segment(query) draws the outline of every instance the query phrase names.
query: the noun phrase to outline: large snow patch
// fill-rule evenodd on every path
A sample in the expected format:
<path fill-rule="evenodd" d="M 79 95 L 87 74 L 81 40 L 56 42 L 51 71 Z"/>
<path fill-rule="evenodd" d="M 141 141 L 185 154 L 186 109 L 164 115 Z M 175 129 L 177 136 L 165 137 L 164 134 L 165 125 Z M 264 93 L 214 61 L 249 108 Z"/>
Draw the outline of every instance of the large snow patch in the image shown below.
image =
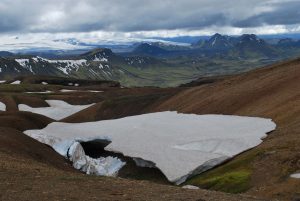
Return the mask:
<path fill-rule="evenodd" d="M 71 105 L 64 101 L 58 100 L 46 100 L 50 107 L 46 107 L 34 108 L 24 104 L 20 104 L 18 105 L 19 111 L 26 111 L 39 114 L 46 116 L 55 120 L 60 120 L 78 112 L 87 108 L 93 105 L 94 104 L 86 105 Z"/>
<path fill-rule="evenodd" d="M 259 145 L 268 132 L 274 130 L 276 126 L 274 122 L 270 119 L 251 117 L 230 116 L 222 115 L 207 115 L 179 114 L 176 112 L 161 112 L 123 118 L 121 119 L 82 123 L 63 123 L 57 122 L 49 124 L 46 128 L 39 130 L 29 130 L 24 133 L 38 140 L 51 146 L 59 153 L 64 156 L 67 156 L 68 150 L 75 142 L 88 141 L 99 139 L 112 141 L 104 150 L 115 152 L 122 153 L 126 156 L 139 159 L 139 164 L 155 166 L 160 169 L 171 182 L 180 183 L 186 180 L 189 176 L 205 171 L 244 151 Z M 147 161 L 142 163 L 141 160 Z"/>

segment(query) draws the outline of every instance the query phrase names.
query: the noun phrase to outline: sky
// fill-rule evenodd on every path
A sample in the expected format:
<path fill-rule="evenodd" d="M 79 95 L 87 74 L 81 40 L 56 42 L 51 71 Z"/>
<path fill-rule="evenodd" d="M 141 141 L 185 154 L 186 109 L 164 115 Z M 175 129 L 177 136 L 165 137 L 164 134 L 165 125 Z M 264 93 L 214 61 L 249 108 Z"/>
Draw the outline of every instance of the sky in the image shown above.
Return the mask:
<path fill-rule="evenodd" d="M 130 42 L 142 39 L 156 37 L 166 37 L 212 35 L 216 32 L 229 35 L 238 35 L 246 33 L 263 34 L 279 34 L 300 33 L 300 0 L 162 0 L 66 0 L 0 0 L 0 49 L 35 47 L 48 47 L 57 46 L 64 49 L 72 49 L 76 45 L 65 42 L 69 37 L 87 43 L 95 43 Z"/>

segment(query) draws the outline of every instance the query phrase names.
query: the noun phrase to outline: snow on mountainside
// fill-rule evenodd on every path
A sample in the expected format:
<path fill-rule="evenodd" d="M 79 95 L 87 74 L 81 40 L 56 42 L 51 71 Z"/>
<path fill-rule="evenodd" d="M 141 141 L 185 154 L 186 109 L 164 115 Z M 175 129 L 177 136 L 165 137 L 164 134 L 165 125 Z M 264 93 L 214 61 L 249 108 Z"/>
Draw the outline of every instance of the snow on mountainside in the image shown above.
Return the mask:
<path fill-rule="evenodd" d="M 49 59 L 38 56 L 24 56 L 4 57 L 0 57 L 0 79 L 8 79 L 15 78 L 19 76 L 26 76 L 30 75 L 47 76 L 64 77 L 94 80 L 112 80 L 121 82 L 124 80 L 130 82 L 132 80 L 144 80 L 135 74 L 134 68 L 157 67 L 165 67 L 169 65 L 167 63 L 155 58 L 143 56 L 135 56 L 127 57 L 118 55 L 114 53 L 109 49 L 103 48 L 98 48 L 78 56 L 70 56 L 63 59 Z M 131 69 L 131 71 L 127 69 Z"/>
<path fill-rule="evenodd" d="M 97 55 L 90 55 L 88 56 L 84 55 L 79 58 L 59 60 L 48 59 L 36 56 L 37 57 L 12 58 L 0 58 L 0 78 L 6 78 L 27 75 L 42 75 L 51 76 L 70 77 L 86 79 L 107 80 L 119 80 L 126 72 L 121 68 L 117 65 L 120 61 L 125 64 L 125 60 L 120 59 L 116 61 L 114 57 L 110 55 L 103 54 L 103 55 L 95 54 Z"/>
<path fill-rule="evenodd" d="M 39 62 L 46 63 L 55 64 L 57 67 L 57 69 L 61 70 L 64 74 L 69 75 L 70 72 L 74 70 L 77 72 L 78 71 L 80 66 L 84 66 L 87 65 L 88 67 L 87 60 L 83 59 L 77 60 L 50 60 L 40 57 L 33 57 L 32 60 L 37 63 Z M 27 62 L 29 63 L 29 59 Z"/>

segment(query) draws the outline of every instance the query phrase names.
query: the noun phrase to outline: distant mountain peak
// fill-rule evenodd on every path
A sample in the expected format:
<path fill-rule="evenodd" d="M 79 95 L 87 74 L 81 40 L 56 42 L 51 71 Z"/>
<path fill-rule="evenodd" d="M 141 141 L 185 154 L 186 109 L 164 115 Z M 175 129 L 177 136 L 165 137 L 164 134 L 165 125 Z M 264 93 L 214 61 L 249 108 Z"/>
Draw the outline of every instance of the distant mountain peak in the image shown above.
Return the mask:
<path fill-rule="evenodd" d="M 164 49 L 154 45 L 147 43 L 143 43 L 139 45 L 133 50 L 134 55 L 135 54 L 146 55 L 154 56 L 158 56 L 167 52 L 168 52 L 168 51 Z"/>
<path fill-rule="evenodd" d="M 107 62 L 110 58 L 115 57 L 115 55 L 110 49 L 106 48 L 98 48 L 94 49 L 80 56 L 88 60 L 98 61 Z"/>
<path fill-rule="evenodd" d="M 276 49 L 254 34 L 244 34 L 238 38 L 238 42 L 236 45 L 234 49 L 235 55 L 239 55 L 241 57 L 254 58 L 265 57 L 263 58 L 271 57 L 275 57 L 278 55 L 278 51 Z"/>
<path fill-rule="evenodd" d="M 285 47 L 296 48 L 294 47 L 299 48 L 300 46 L 300 40 L 297 40 L 299 41 L 289 38 L 286 38 L 279 40 L 277 44 L 277 45 L 281 47 Z"/>
<path fill-rule="evenodd" d="M 104 53 L 107 53 L 112 54 L 113 53 L 111 49 L 105 48 L 97 48 L 95 49 L 94 49 L 86 53 L 87 54 L 97 54 L 102 53 L 100 54 Z"/>
<path fill-rule="evenodd" d="M 6 51 L 0 51 L 0 57 L 9 57 L 14 56 L 14 54 L 10 52 Z"/>
<path fill-rule="evenodd" d="M 149 47 L 153 45 L 151 43 L 143 42 L 145 43 L 142 43 L 138 46 L 140 47 L 144 47 L 142 46 L 146 47 Z"/>
<path fill-rule="evenodd" d="M 240 41 L 243 42 L 258 42 L 260 43 L 265 41 L 263 40 L 258 38 L 257 35 L 253 34 L 244 34 L 240 37 Z"/>
<path fill-rule="evenodd" d="M 219 38 L 224 36 L 218 33 L 215 33 L 214 36 L 213 34 L 211 38 Z"/>
<path fill-rule="evenodd" d="M 202 47 L 204 48 L 221 49 L 227 49 L 233 46 L 232 42 L 230 37 L 222 35 L 218 33 L 217 33 L 212 36 L 206 41 L 203 44 L 202 42 Z"/>
<path fill-rule="evenodd" d="M 278 43 L 292 42 L 294 42 L 294 40 L 290 38 L 282 38 L 284 39 L 280 39 Z"/>

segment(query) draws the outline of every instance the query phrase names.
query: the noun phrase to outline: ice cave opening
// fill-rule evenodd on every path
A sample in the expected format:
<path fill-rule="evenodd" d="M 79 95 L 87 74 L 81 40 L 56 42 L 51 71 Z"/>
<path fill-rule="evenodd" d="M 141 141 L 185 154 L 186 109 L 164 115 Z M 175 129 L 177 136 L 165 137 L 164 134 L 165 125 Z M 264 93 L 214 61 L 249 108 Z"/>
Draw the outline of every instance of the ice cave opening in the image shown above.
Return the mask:
<path fill-rule="evenodd" d="M 109 145 L 112 142 L 108 140 L 97 139 L 92 141 L 80 142 L 80 143 L 86 155 L 92 158 L 107 157 L 115 157 L 126 163 L 118 172 L 117 176 L 122 178 L 126 178 L 140 180 L 147 180 L 158 183 L 163 184 L 170 184 L 170 183 L 164 174 L 157 168 L 156 168 L 154 163 L 137 158 L 127 157 L 120 153 L 111 152 L 105 150 L 105 147 Z"/>
<path fill-rule="evenodd" d="M 81 146 L 82 146 L 84 151 L 85 151 L 85 154 L 93 158 L 105 157 L 109 156 L 113 156 L 112 153 L 110 153 L 104 150 L 105 147 L 111 143 L 112 142 L 108 140 L 96 139 L 95 140 L 84 142 L 80 142 Z"/>

